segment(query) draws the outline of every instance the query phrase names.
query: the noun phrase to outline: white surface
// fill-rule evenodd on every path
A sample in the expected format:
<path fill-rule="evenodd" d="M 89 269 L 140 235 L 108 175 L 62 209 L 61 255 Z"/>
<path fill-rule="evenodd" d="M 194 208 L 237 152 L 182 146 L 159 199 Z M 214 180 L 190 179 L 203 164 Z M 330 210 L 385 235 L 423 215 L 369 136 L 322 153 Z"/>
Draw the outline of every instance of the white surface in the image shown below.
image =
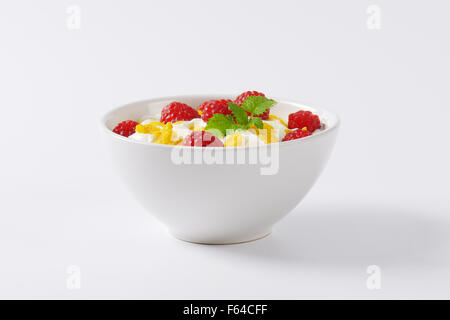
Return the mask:
<path fill-rule="evenodd" d="M 450 298 L 449 142 L 448 118 L 450 114 L 448 88 L 449 68 L 448 1 L 351 1 L 226 1 L 176 1 L 3 1 L 0 5 L 0 80 L 2 103 L 0 190 L 0 298 Z M 240 92 L 249 88 L 269 94 L 309 102 L 338 112 L 343 122 L 335 151 L 326 170 L 304 202 L 282 221 L 271 236 L 256 242 L 233 246 L 198 246 L 170 238 L 155 220 L 134 202 L 114 176 L 99 142 L 97 123 L 100 115 L 114 106 L 141 99 L 174 94 L 209 92 Z M 383 11 L 380 31 L 366 29 L 367 6 L 376 3 Z M 366 289 L 366 269 L 370 264 L 382 267 L 382 289 Z M 66 7 L 75 3 L 81 7 L 81 30 L 66 29 Z M 81 271 L 81 289 L 66 289 L 67 266 L 78 265 Z"/>

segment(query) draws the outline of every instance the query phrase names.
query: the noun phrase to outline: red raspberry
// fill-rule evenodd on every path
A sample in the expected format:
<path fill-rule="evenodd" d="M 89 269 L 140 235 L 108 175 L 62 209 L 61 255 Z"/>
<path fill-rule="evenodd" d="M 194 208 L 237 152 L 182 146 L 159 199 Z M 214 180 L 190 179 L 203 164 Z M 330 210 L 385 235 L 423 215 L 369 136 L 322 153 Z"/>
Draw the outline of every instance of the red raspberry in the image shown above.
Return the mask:
<path fill-rule="evenodd" d="M 186 146 L 207 147 L 222 147 L 224 146 L 222 142 L 216 137 L 212 134 L 206 131 L 194 131 L 184 140 L 183 145 Z"/>
<path fill-rule="evenodd" d="M 309 136 L 312 134 L 311 132 L 307 130 L 297 129 L 293 131 L 287 133 L 282 141 L 288 141 L 298 139 Z"/>
<path fill-rule="evenodd" d="M 300 111 L 293 113 L 290 114 L 288 118 L 288 128 L 291 129 L 299 128 L 301 129 L 305 127 L 307 127 L 308 131 L 313 132 L 321 127 L 321 123 L 319 117 L 311 112 L 310 111 L 306 111 L 300 110 Z"/>
<path fill-rule="evenodd" d="M 231 112 L 228 107 L 228 102 L 232 102 L 232 100 L 228 99 L 224 99 L 220 100 L 212 100 L 203 102 L 198 108 L 198 110 L 202 113 L 201 117 L 203 121 L 207 122 L 214 114 L 218 113 L 226 115 L 230 115 L 232 113 Z"/>
<path fill-rule="evenodd" d="M 161 117 L 160 122 L 164 123 L 171 122 L 185 121 L 189 121 L 195 118 L 199 118 L 200 117 L 198 113 L 195 109 L 191 107 L 186 104 L 178 102 L 172 102 L 164 107 L 161 112 Z"/>
<path fill-rule="evenodd" d="M 113 130 L 114 133 L 121 135 L 125 137 L 129 137 L 131 135 L 135 133 L 135 129 L 136 127 L 139 123 L 135 121 L 131 120 L 126 120 L 128 121 L 124 121 L 118 124 Z"/>
<path fill-rule="evenodd" d="M 261 96 L 265 97 L 265 94 L 255 91 L 248 91 L 241 94 L 236 98 L 234 102 L 240 106 L 242 105 L 242 103 L 247 97 L 252 96 Z M 263 120 L 268 120 L 269 118 L 270 109 L 267 110 L 267 111 L 262 114 L 257 116 L 258 117 L 259 117 Z M 247 112 L 248 115 L 251 115 L 249 114 L 251 113 Z"/>

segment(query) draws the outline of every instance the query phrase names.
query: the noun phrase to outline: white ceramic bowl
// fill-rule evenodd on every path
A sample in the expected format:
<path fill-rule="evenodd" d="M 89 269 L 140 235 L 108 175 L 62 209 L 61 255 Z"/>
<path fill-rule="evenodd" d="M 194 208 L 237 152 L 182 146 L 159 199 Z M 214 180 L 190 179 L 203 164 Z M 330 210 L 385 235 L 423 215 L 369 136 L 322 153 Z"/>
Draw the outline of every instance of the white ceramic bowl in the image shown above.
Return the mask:
<path fill-rule="evenodd" d="M 211 244 L 223 244 L 244 242 L 261 238 L 269 234 L 273 225 L 295 208 L 314 184 L 327 162 L 335 142 L 339 121 L 336 115 L 323 109 L 313 108 L 294 102 L 277 99 L 278 103 L 271 109 L 271 113 L 287 119 L 288 115 L 300 109 L 310 110 L 317 114 L 326 125 L 325 130 L 315 135 L 296 140 L 259 147 L 257 152 L 268 153 L 270 157 L 259 157 L 256 164 L 249 163 L 250 153 L 260 155 L 251 147 L 226 148 L 246 156 L 245 164 L 237 164 L 236 160 L 229 164 L 207 164 L 204 159 L 198 164 L 179 164 L 180 152 L 193 151 L 205 159 L 218 149 L 217 157 L 224 148 L 194 148 L 153 144 L 134 141 L 111 132 L 116 124 L 124 120 L 140 120 L 146 115 L 159 113 L 164 106 L 173 101 L 179 101 L 195 107 L 205 100 L 227 98 L 227 96 L 193 95 L 167 97 L 135 102 L 112 110 L 102 118 L 101 131 L 107 148 L 121 178 L 142 205 L 162 222 L 174 237 L 191 242 Z"/>

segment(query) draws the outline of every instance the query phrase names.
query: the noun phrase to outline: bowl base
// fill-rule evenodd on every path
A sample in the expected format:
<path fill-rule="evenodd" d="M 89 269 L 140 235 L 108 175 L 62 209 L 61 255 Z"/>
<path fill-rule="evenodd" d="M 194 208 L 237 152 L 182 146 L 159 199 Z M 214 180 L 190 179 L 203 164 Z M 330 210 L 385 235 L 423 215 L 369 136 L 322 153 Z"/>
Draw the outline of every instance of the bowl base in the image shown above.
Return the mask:
<path fill-rule="evenodd" d="M 175 238 L 182 241 L 198 244 L 209 245 L 225 245 L 238 244 L 250 242 L 254 241 L 259 240 L 268 236 L 271 232 L 271 230 L 265 230 L 264 232 L 260 232 L 240 238 L 236 238 L 232 237 L 228 238 L 201 238 L 193 237 L 180 233 L 169 230 L 169 234 Z"/>

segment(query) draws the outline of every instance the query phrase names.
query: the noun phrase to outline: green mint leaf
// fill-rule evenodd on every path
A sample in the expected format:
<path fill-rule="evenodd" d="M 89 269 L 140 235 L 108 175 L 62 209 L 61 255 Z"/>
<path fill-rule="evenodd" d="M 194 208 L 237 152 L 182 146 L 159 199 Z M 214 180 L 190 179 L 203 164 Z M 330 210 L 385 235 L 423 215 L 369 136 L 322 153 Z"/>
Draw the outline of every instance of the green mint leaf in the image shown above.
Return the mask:
<path fill-rule="evenodd" d="M 263 129 L 263 123 L 261 118 L 257 117 L 253 118 L 251 118 L 249 122 L 250 127 L 252 125 L 254 125 L 256 128 Z"/>
<path fill-rule="evenodd" d="M 247 126 L 248 122 L 248 116 L 245 110 L 239 106 L 235 103 L 230 102 L 229 101 L 228 106 L 235 118 L 238 125 L 243 126 Z"/>
<path fill-rule="evenodd" d="M 215 114 L 208 120 L 206 127 L 204 128 L 216 136 L 218 132 L 222 134 L 222 135 L 226 135 L 226 130 L 228 129 L 235 130 L 237 127 L 232 116 L 231 115 Z"/>
<path fill-rule="evenodd" d="M 259 104 L 257 104 L 254 110 L 253 115 L 261 115 L 265 112 L 277 102 L 273 100 L 264 97 L 260 97 L 264 99 L 259 99 L 257 100 L 261 100 Z"/>
<path fill-rule="evenodd" d="M 222 132 L 222 131 L 219 130 L 214 128 L 210 128 L 212 129 L 208 129 L 204 131 L 210 132 L 213 135 L 217 137 L 222 137 L 224 136 Z"/>
<path fill-rule="evenodd" d="M 243 101 L 242 106 L 245 110 L 249 112 L 253 115 L 261 115 L 277 102 L 275 101 L 262 96 L 249 96 Z"/>
<path fill-rule="evenodd" d="M 250 123 L 249 125 L 249 123 L 245 125 L 240 125 L 238 124 L 236 128 L 237 129 L 244 130 L 248 130 L 249 128 Z"/>

